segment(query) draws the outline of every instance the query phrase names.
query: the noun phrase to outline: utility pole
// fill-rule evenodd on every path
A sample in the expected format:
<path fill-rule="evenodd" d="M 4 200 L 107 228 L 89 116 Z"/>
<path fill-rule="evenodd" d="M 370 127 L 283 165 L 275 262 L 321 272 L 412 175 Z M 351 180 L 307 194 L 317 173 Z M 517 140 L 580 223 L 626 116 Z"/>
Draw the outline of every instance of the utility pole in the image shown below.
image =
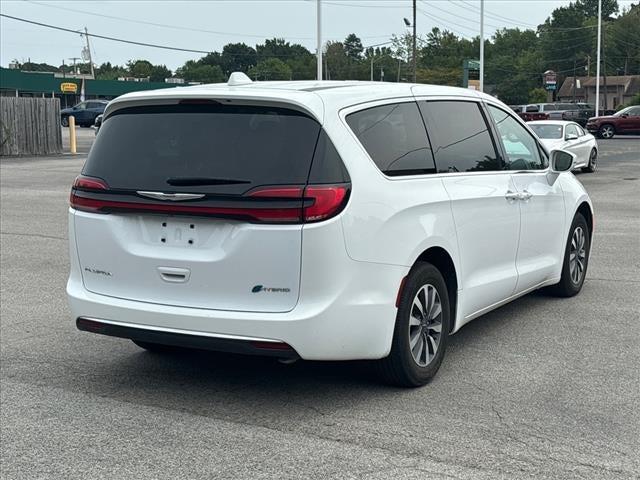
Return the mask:
<path fill-rule="evenodd" d="M 603 75 L 604 97 L 604 110 L 607 110 L 608 106 L 608 101 L 607 78 L 607 69 L 606 56 L 605 37 L 606 29 L 603 29 L 602 34 L 601 43 L 602 41 L 602 61 Z"/>
<path fill-rule="evenodd" d="M 481 0 L 480 5 L 480 63 L 479 80 L 479 84 L 480 92 L 484 92 L 484 0 Z"/>
<path fill-rule="evenodd" d="M 599 116 L 599 111 L 600 99 L 599 95 L 600 85 L 600 67 L 601 63 L 600 61 L 601 39 L 602 7 L 601 0 L 598 0 L 598 18 L 597 41 L 597 52 L 596 81 L 596 94 L 595 117 Z"/>
<path fill-rule="evenodd" d="M 95 78 L 94 66 L 93 64 L 90 45 L 88 31 L 86 26 L 85 29 L 85 34 L 86 46 L 87 54 L 90 66 L 91 75 L 94 80 Z"/>
<path fill-rule="evenodd" d="M 413 78 L 413 82 L 416 83 L 417 79 L 417 67 L 416 46 L 417 39 L 416 26 L 416 14 L 417 6 L 416 4 L 417 0 L 413 0 L 413 39 L 412 48 Z"/>
<path fill-rule="evenodd" d="M 573 102 L 575 105 L 576 101 L 576 60 L 574 57 L 573 76 Z"/>
<path fill-rule="evenodd" d="M 321 0 L 317 0 L 317 80 L 323 80 L 323 73 L 322 50 L 321 25 Z"/>

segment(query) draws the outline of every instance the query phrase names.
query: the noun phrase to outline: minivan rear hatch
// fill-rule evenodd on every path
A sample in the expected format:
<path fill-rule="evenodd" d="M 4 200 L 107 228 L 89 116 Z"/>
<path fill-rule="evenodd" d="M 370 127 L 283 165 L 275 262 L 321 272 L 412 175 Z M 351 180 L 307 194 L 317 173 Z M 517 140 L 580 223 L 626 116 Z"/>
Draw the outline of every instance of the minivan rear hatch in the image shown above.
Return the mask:
<path fill-rule="evenodd" d="M 105 119 L 82 172 L 72 191 L 71 204 L 76 210 L 74 217 L 77 248 L 85 288 L 94 293 L 140 301 L 198 308 L 263 312 L 284 312 L 294 308 L 298 299 L 301 264 L 302 228 L 305 221 L 327 218 L 347 200 L 348 188 L 338 183 L 313 189 L 308 183 L 315 155 L 326 155 L 328 141 L 317 121 L 302 112 L 278 106 L 230 105 L 212 101 L 186 101 L 170 105 L 133 106 L 114 111 Z M 344 171 L 335 178 L 342 182 L 348 179 Z"/>

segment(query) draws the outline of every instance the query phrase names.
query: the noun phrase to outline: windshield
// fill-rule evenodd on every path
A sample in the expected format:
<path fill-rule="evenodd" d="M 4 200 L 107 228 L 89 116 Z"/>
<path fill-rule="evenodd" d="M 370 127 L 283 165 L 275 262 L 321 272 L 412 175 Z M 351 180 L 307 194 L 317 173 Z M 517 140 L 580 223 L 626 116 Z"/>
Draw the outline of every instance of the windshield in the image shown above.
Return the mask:
<path fill-rule="evenodd" d="M 539 138 L 544 139 L 561 139 L 562 137 L 563 129 L 562 125 L 544 124 L 531 124 L 529 125 Z"/>

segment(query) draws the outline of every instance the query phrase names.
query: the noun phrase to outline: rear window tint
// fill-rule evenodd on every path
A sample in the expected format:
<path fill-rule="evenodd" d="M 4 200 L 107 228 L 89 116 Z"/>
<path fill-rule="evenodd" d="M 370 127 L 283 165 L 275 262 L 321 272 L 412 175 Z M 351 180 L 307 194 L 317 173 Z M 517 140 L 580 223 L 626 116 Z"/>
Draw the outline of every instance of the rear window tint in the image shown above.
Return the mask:
<path fill-rule="evenodd" d="M 500 170 L 500 165 L 494 144 L 486 122 L 479 105 L 475 102 L 453 101 L 422 101 L 420 105 L 434 149 L 436 163 L 439 172 L 489 171 Z"/>
<path fill-rule="evenodd" d="M 417 106 L 414 101 L 405 103 L 389 104 L 371 108 L 350 114 L 345 118 L 348 124 L 381 171 L 389 176 L 410 175 L 435 173 L 435 165 L 424 125 Z"/>
<path fill-rule="evenodd" d="M 240 194 L 262 185 L 306 184 L 321 126 L 313 119 L 302 113 L 288 109 L 272 107 L 215 105 L 136 106 L 118 111 L 104 121 L 86 163 L 83 174 L 104 179 L 112 189 L 167 191 L 194 191 L 224 194 Z M 231 184 L 174 185 L 176 179 L 238 180 Z"/>
<path fill-rule="evenodd" d="M 309 184 L 327 184 L 346 183 L 350 181 L 349 176 L 339 155 L 333 144 L 327 135 L 324 130 L 320 132 L 309 177 Z"/>

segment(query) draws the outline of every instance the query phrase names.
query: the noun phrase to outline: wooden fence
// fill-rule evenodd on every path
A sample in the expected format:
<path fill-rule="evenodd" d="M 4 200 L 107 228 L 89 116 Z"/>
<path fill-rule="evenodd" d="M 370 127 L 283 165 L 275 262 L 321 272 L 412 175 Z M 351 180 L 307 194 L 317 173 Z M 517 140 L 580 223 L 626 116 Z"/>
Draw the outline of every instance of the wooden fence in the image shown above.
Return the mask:
<path fill-rule="evenodd" d="M 42 155 L 57 154 L 62 152 L 62 140 L 60 120 L 60 103 L 58 98 L 1 97 L 0 98 L 0 155 Z"/>

